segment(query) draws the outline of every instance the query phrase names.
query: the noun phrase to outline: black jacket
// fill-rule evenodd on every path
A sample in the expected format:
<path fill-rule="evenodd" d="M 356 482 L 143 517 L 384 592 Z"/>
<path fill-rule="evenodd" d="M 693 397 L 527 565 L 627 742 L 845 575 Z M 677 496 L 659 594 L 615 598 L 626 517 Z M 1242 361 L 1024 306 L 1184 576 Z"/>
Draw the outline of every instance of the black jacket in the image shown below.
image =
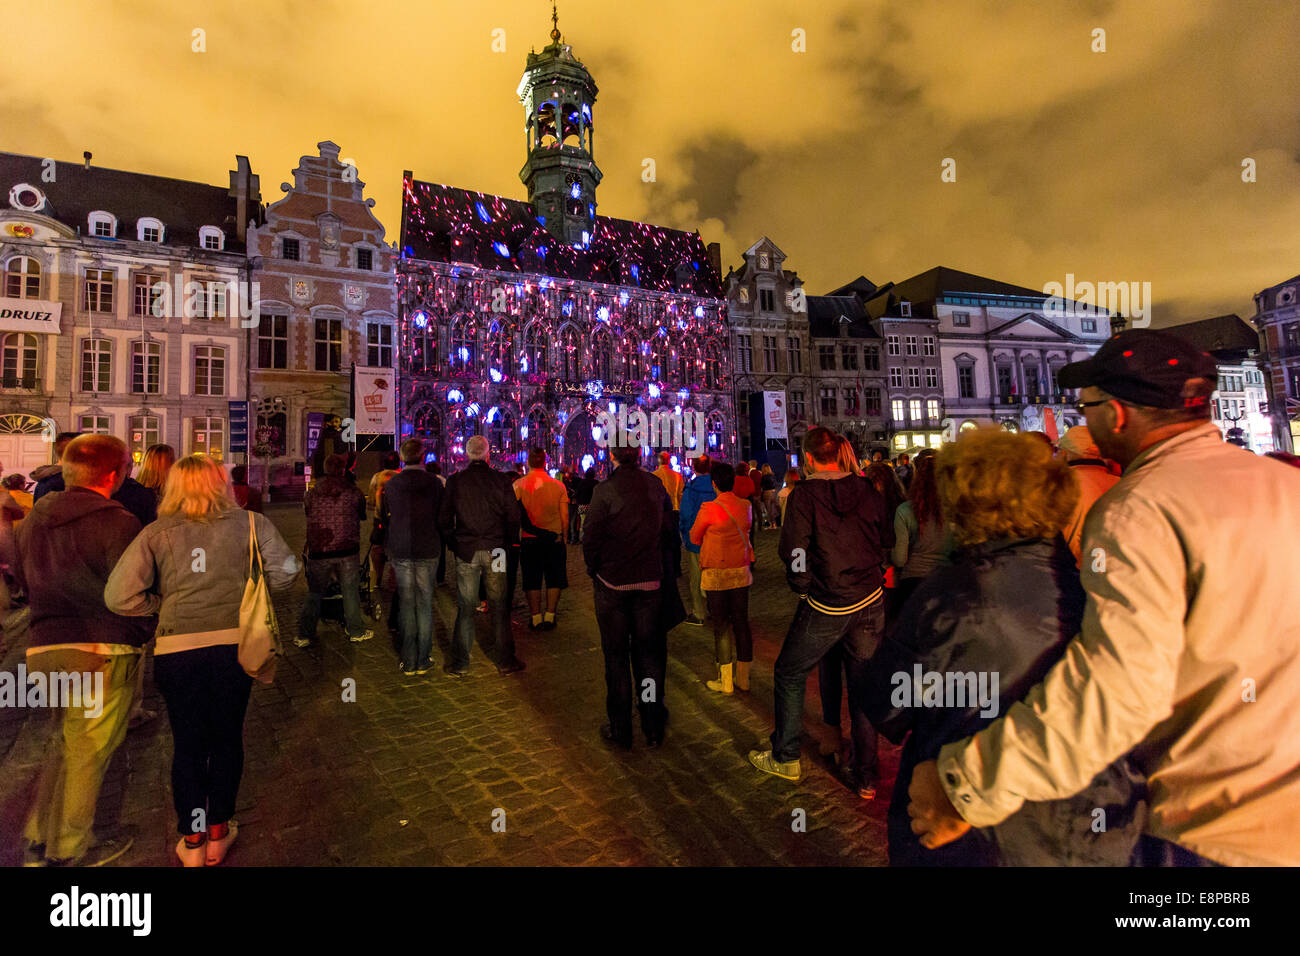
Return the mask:
<path fill-rule="evenodd" d="M 109 577 L 118 560 L 142 528 L 139 521 L 119 502 L 82 487 L 43 496 L 15 532 L 18 559 L 14 568 L 16 581 L 29 595 L 32 647 L 71 642 L 124 644 L 140 647 L 153 636 L 156 618 L 123 617 L 108 611 L 103 594 Z"/>
<path fill-rule="evenodd" d="M 661 549 L 663 524 L 671 521 L 671 502 L 661 481 L 655 476 L 636 467 L 619 466 L 611 477 L 597 486 L 592 496 L 583 533 L 583 552 L 588 574 L 594 577 L 598 575 L 611 586 L 660 581 L 664 574 Z"/>
<path fill-rule="evenodd" d="M 150 525 L 157 517 L 157 506 L 159 502 L 157 494 L 134 479 L 128 476 L 113 497 L 135 516 L 142 526 Z M 53 492 L 61 492 L 66 489 L 61 471 L 46 474 L 39 480 L 33 494 L 34 502 Z"/>
<path fill-rule="evenodd" d="M 895 744 L 907 736 L 887 817 L 891 865 L 1127 865 L 1145 819 L 1144 778 L 1125 758 L 1100 773 L 1087 788 L 1069 799 L 1029 803 L 996 827 L 972 830 L 958 840 L 933 852 L 920 846 L 907 818 L 908 789 L 916 764 L 936 758 L 942 746 L 977 733 L 1027 695 L 1059 659 L 1079 630 L 1086 599 L 1072 555 L 1059 534 L 1053 542 L 1035 539 L 992 542 L 956 552 L 952 564 L 937 567 L 915 590 L 868 665 L 866 703 L 869 718 Z M 916 699 L 915 670 L 919 664 L 922 676 L 958 674 L 986 675 L 985 690 L 992 691 L 992 674 L 999 676 L 995 709 L 935 696 L 920 707 Z M 1093 831 L 1096 807 L 1105 810 L 1105 830 Z"/>
<path fill-rule="evenodd" d="M 788 584 L 797 594 L 806 595 L 815 609 L 844 609 L 872 601 L 883 585 L 883 564 L 895 541 L 893 518 L 888 512 L 883 497 L 862 477 L 851 475 L 829 479 L 814 477 L 796 483 L 789 494 L 779 544 L 779 556 L 786 566 Z"/>
<path fill-rule="evenodd" d="M 470 561 L 477 551 L 510 547 L 519 541 L 520 505 L 513 492 L 513 481 L 517 476 L 494 471 L 485 461 L 473 461 L 464 469 L 448 478 L 439 513 L 439 529 L 458 559 Z"/>
<path fill-rule="evenodd" d="M 408 465 L 385 483 L 378 520 L 383 528 L 385 552 L 390 559 L 434 559 L 440 555 L 440 539 L 438 523 L 444 492 L 442 483 L 437 476 L 418 466 Z"/>

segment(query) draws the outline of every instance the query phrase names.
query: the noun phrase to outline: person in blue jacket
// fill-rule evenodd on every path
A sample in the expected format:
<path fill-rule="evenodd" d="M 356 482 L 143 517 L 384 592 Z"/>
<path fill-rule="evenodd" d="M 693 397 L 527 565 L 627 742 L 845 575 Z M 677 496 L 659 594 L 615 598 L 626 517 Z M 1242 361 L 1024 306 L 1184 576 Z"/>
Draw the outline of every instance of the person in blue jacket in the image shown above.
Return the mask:
<path fill-rule="evenodd" d="M 693 475 L 683 490 L 679 515 L 679 530 L 687 561 L 689 588 L 690 613 L 684 623 L 702 627 L 707 616 L 705 599 L 701 587 L 700 546 L 691 543 L 690 532 L 702 504 L 717 497 L 709 474 L 713 463 L 708 455 L 702 454 L 693 460 Z"/>

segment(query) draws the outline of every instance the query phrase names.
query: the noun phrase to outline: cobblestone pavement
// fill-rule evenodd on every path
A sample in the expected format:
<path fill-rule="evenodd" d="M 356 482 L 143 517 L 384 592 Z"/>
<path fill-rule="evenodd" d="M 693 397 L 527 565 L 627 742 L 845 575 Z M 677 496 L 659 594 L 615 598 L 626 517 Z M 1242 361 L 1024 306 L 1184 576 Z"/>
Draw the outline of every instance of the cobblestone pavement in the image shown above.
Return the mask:
<path fill-rule="evenodd" d="M 709 692 L 702 682 L 712 676 L 712 632 L 683 625 L 670 633 L 666 698 L 672 713 L 664 747 L 650 752 L 639 735 L 632 753 L 608 751 L 597 733 L 604 718 L 603 666 L 590 589 L 578 547 L 569 548 L 570 588 L 562 598 L 557 631 L 529 632 L 521 592 L 513 616 L 519 655 L 528 665 L 524 673 L 503 678 L 476 647 L 471 676 L 456 681 L 439 670 L 411 679 L 400 674 L 383 619 L 375 625 L 376 639 L 354 646 L 337 626 L 322 622 L 316 646 L 289 649 L 273 686 L 255 685 L 245 727 L 246 762 L 237 815 L 242 833 L 228 861 L 233 865 L 778 865 L 884 865 L 885 821 L 898 752 L 881 738 L 883 784 L 876 801 L 861 801 L 820 760 L 812 733 L 822 733 L 815 675 L 810 679 L 805 710 L 804 780 L 795 784 L 762 775 L 747 764 L 746 754 L 772 731 L 772 665 L 795 605 L 775 556 L 776 532 L 763 532 L 751 601 L 755 651 L 750 693 L 725 697 Z M 157 721 L 131 733 L 110 767 L 97 812 L 102 826 L 123 822 L 138 827 L 137 841 L 120 866 L 172 865 L 175 836 L 169 777 L 171 741 L 164 705 L 149 676 L 147 706 L 162 713 Z M 33 797 L 36 768 L 48 733 L 49 712 L 0 709 L 0 866 L 17 864 L 22 821 Z M 455 615 L 454 594 L 446 584 L 435 595 L 435 660 L 441 665 Z M 301 548 L 305 526 L 298 505 L 267 508 L 293 548 Z M 13 673 L 23 653 L 14 618 L 9 619 L 0 667 Z M 276 603 L 290 639 L 305 588 Z M 356 681 L 356 702 L 343 702 L 344 679 Z M 806 813 L 806 832 L 794 832 L 798 810 Z M 505 832 L 492 827 L 502 810 Z"/>

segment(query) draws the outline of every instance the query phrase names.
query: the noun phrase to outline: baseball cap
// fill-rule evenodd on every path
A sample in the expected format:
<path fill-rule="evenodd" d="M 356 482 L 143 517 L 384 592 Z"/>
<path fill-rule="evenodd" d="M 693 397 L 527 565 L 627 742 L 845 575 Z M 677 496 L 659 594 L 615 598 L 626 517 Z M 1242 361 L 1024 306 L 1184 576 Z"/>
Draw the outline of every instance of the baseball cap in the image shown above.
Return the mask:
<path fill-rule="evenodd" d="M 1187 381 L 1197 378 L 1208 379 L 1212 390 L 1217 381 L 1217 364 L 1212 357 L 1175 335 L 1151 329 L 1133 329 L 1111 336 L 1091 358 L 1064 366 L 1057 377 L 1062 388 L 1096 387 L 1121 400 L 1140 406 L 1169 409 L 1187 407 L 1208 402 L 1210 391 L 1192 397 L 1184 394 Z"/>

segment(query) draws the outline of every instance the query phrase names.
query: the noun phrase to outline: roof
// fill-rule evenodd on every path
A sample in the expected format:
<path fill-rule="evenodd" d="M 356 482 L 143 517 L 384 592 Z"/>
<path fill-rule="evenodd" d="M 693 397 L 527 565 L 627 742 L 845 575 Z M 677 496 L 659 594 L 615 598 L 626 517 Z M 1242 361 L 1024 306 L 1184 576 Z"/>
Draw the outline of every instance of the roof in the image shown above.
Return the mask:
<path fill-rule="evenodd" d="M 48 163 L 42 158 L 0 152 L 0 195 L 6 195 L 13 186 L 24 182 L 42 191 L 47 198 L 46 207 L 39 212 L 87 235 L 89 212 L 103 210 L 118 218 L 118 239 L 136 239 L 136 222 L 147 217 L 159 219 L 165 227 L 164 245 L 186 245 L 199 247 L 199 227 L 213 225 L 225 231 L 225 251 L 243 251 L 236 229 L 237 203 L 226 187 L 68 162 L 55 162 L 53 182 L 45 172 Z M 250 205 L 249 218 L 258 218 L 256 203 Z"/>
<path fill-rule="evenodd" d="M 1161 330 L 1176 336 L 1219 359 L 1244 358 L 1247 350 L 1261 350 L 1259 334 L 1252 326 L 1234 313 L 1168 327 Z"/>
<path fill-rule="evenodd" d="M 945 267 L 939 266 L 900 282 L 878 293 L 869 310 L 873 316 L 896 311 L 896 304 L 901 301 L 913 303 L 913 316 L 933 317 L 935 303 L 946 293 L 1028 298 L 1042 301 L 1046 296 L 1044 292 Z"/>
<path fill-rule="evenodd" d="M 828 296 L 842 296 L 858 294 L 865 300 L 871 297 L 878 291 L 878 287 L 863 275 L 861 275 L 849 283 L 829 292 Z"/>
<path fill-rule="evenodd" d="M 572 247 L 548 232 L 530 202 L 410 179 L 404 192 L 401 240 L 403 258 L 440 262 L 463 263 L 487 269 L 633 287 L 721 299 L 721 282 L 699 233 L 597 215 L 594 233 L 585 247 Z"/>
<path fill-rule="evenodd" d="M 848 336 L 852 338 L 879 338 L 879 334 L 871 324 L 862 301 L 857 296 L 845 295 L 841 296 L 807 296 L 806 300 L 810 333 L 813 338 L 836 338 L 840 336 L 839 330 L 845 318 L 849 320 Z"/>

